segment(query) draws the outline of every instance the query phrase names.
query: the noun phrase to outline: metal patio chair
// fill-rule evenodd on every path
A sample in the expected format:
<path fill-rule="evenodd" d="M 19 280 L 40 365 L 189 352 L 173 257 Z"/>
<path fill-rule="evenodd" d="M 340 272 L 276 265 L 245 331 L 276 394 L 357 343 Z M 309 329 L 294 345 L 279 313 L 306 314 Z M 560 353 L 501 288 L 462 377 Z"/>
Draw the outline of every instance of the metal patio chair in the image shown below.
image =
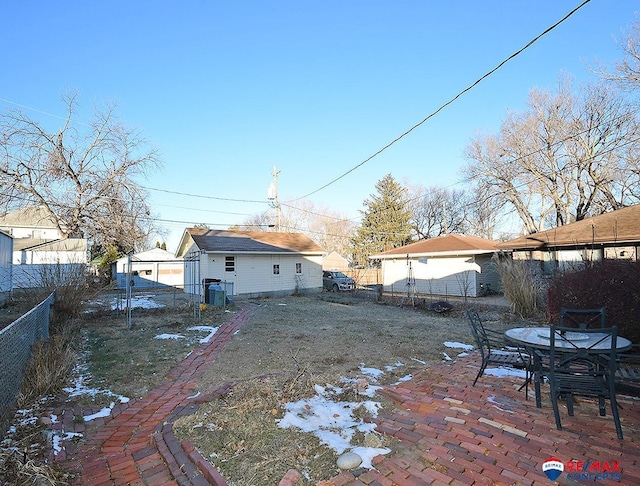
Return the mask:
<path fill-rule="evenodd" d="M 591 328 L 595 326 L 602 328 L 606 328 L 606 307 L 581 309 L 573 308 L 565 308 L 561 308 L 560 325 L 564 327 L 574 327 L 582 329 Z"/>
<path fill-rule="evenodd" d="M 617 354 L 616 386 L 617 390 L 622 392 L 640 396 L 640 344 L 634 344 L 629 351 L 622 352 Z"/>
<path fill-rule="evenodd" d="M 573 399 L 575 395 L 598 398 L 600 416 L 606 416 L 605 400 L 609 400 L 618 438 L 623 439 L 615 391 L 615 377 L 617 366 L 616 348 L 617 344 L 617 327 L 598 329 L 581 329 L 577 333 L 575 328 L 552 325 L 550 335 L 549 369 L 548 374 L 551 400 L 557 429 L 562 430 L 558 404 L 560 396 L 566 397 L 568 416 L 574 416 Z M 589 334 L 599 334 L 595 339 L 587 338 Z M 595 349 L 604 343 L 608 343 L 605 349 Z"/>
<path fill-rule="evenodd" d="M 471 327 L 471 331 L 482 359 L 480 368 L 473 382 L 474 387 L 478 380 L 484 373 L 488 365 L 492 364 L 521 369 L 525 369 L 525 382 L 520 386 L 519 390 L 525 387 L 525 395 L 528 400 L 528 385 L 531 380 L 532 361 L 530 356 L 525 353 L 523 349 L 517 348 L 506 349 L 504 337 L 503 333 L 493 330 L 485 328 L 479 314 L 476 309 L 468 309 L 466 313 Z"/>

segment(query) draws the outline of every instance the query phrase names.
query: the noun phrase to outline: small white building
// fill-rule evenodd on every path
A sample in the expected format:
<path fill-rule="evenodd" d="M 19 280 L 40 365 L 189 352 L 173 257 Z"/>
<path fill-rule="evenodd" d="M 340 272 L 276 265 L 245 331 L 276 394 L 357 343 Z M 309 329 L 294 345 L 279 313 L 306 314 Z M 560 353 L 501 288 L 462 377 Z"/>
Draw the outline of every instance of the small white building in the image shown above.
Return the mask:
<path fill-rule="evenodd" d="M 187 228 L 179 243 L 176 257 L 184 258 L 184 288 L 186 293 L 199 294 L 206 299 L 209 285 L 219 283 L 229 296 L 239 296 L 254 297 L 272 295 L 288 295 L 296 291 L 322 291 L 322 265 L 323 249 L 307 236 L 297 233 L 259 232 L 223 230 L 210 230 L 206 228 Z"/>
<path fill-rule="evenodd" d="M 384 291 L 420 295 L 476 297 L 481 295 L 486 288 L 499 292 L 501 288 L 500 278 L 491 256 L 498 252 L 498 242 L 472 236 L 451 234 L 424 240 L 368 257 L 381 260 L 383 285 Z"/>
<path fill-rule="evenodd" d="M 13 263 L 17 265 L 58 264 L 86 264 L 88 260 L 88 244 L 86 239 L 82 238 L 70 238 L 58 240 L 39 240 L 28 238 L 19 238 L 14 239 L 13 252 Z"/>
<path fill-rule="evenodd" d="M 176 258 L 172 252 L 159 248 L 155 248 L 150 250 L 123 257 L 112 263 L 112 279 L 117 282 L 119 288 L 126 288 L 128 278 L 130 277 L 135 288 L 184 287 L 184 262 L 182 258 Z"/>

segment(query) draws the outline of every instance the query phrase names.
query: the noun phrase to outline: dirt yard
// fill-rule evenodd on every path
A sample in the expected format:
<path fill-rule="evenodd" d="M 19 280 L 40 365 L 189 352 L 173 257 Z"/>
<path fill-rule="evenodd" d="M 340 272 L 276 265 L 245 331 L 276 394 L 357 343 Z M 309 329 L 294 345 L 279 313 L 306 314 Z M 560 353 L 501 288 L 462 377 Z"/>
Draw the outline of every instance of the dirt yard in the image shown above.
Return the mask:
<path fill-rule="evenodd" d="M 455 345 L 473 343 L 462 305 L 445 315 L 409 307 L 349 299 L 342 302 L 326 292 L 320 297 L 294 297 L 262 300 L 250 320 L 224 349 L 200 382 L 202 392 L 228 382 L 236 383 L 233 391 L 222 399 L 202 406 L 197 414 L 177 421 L 175 428 L 179 438 L 189 438 L 206 458 L 217 466 L 231 485 L 243 486 L 276 484 L 290 467 L 302 472 L 310 485 L 339 473 L 336 465 L 337 453 L 319 442 L 317 436 L 294 429 L 277 427 L 278 421 L 283 419 L 287 404 L 305 399 L 312 403 L 318 386 L 340 387 L 340 393 L 330 398 L 343 404 L 363 402 L 370 398 L 358 394 L 357 383 L 382 386 L 403 380 L 431 365 L 456 356 L 464 350 Z M 395 444 L 379 434 L 355 433 L 351 442 L 356 447 L 395 448 Z M 483 315 L 493 329 L 505 329 L 513 326 L 513 318 L 501 309 L 493 310 L 485 309 Z M 392 407 L 376 394 L 374 400 L 381 402 L 383 409 Z M 360 410 L 358 417 L 366 420 L 367 413 Z M 379 374 L 372 375 L 372 370 L 380 370 Z M 309 415 L 315 412 L 307 405 Z"/>

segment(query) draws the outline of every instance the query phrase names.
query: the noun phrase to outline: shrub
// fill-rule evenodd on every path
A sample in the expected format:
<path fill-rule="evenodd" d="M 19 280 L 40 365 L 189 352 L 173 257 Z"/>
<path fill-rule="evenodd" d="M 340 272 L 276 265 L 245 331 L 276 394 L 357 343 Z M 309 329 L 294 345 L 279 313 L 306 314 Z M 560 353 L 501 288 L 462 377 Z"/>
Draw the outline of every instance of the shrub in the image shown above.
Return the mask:
<path fill-rule="evenodd" d="M 47 295 L 55 290 L 55 298 L 50 329 L 52 335 L 64 333 L 65 327 L 83 313 L 87 301 L 96 296 L 98 292 L 92 285 L 90 276 L 87 271 L 86 264 L 53 264 L 42 266 L 39 275 L 42 287 Z"/>
<path fill-rule="evenodd" d="M 591 308 L 606 307 L 606 317 L 607 325 L 617 325 L 618 333 L 636 343 L 640 343 L 640 262 L 623 260 L 604 260 L 599 262 L 594 262 L 583 268 L 556 274 L 553 278 L 549 289 L 548 304 L 549 316 L 552 322 L 557 322 L 562 307 L 575 308 Z"/>

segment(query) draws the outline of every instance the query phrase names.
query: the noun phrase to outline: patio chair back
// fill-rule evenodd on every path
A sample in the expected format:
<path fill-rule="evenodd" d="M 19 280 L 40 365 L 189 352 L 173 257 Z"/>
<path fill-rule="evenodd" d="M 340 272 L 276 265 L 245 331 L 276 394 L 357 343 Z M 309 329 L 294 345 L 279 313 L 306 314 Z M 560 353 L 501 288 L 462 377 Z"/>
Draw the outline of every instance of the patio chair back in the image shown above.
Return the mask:
<path fill-rule="evenodd" d="M 528 371 L 530 367 L 528 360 L 520 351 L 507 351 L 500 349 L 504 347 L 504 335 L 497 331 L 486 329 L 476 309 L 468 309 L 466 313 L 470 324 L 471 330 L 482 360 L 480 368 L 474 380 L 473 386 L 475 386 L 480 376 L 482 376 L 488 365 L 491 364 L 520 368 L 524 368 L 527 372 L 525 382 L 522 386 L 528 386 L 529 378 Z"/>
<path fill-rule="evenodd" d="M 606 327 L 606 307 L 581 309 L 563 307 L 561 310 L 560 325 L 564 327 L 574 327 L 584 329 L 595 327 L 604 328 Z"/>
<path fill-rule="evenodd" d="M 479 350 L 480 350 L 483 355 L 488 355 L 491 353 L 492 345 L 478 312 L 476 309 L 469 309 L 467 312 L 467 316 L 469 320 L 473 337 Z"/>
<path fill-rule="evenodd" d="M 615 376 L 617 364 L 617 327 L 599 329 L 581 329 L 577 333 L 575 328 L 552 325 L 550 335 L 549 367 L 548 374 L 552 404 L 557 428 L 562 429 L 557 400 L 562 396 L 566 397 L 569 416 L 573 416 L 573 395 L 594 397 L 598 399 L 600 416 L 606 416 L 605 399 L 609 399 L 618 438 L 623 439 L 615 391 Z M 603 343 L 607 344 L 606 349 L 598 349 Z M 591 333 L 599 336 L 590 337 Z"/>

